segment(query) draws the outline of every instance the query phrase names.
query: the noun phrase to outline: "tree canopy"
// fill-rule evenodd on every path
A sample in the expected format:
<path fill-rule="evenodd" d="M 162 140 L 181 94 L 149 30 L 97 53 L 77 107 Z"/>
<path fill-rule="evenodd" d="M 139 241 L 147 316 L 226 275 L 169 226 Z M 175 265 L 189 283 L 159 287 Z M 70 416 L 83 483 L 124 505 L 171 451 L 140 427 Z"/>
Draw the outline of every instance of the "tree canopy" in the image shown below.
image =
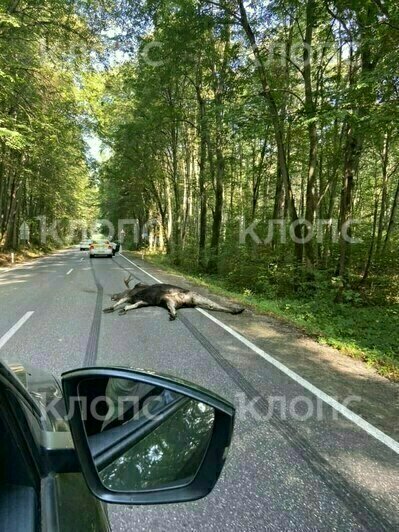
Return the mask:
<path fill-rule="evenodd" d="M 0 242 L 3 247 L 18 247 L 20 222 L 27 221 L 38 236 L 40 215 L 52 220 L 90 220 L 98 213 L 116 224 L 119 219 L 135 218 L 140 221 L 140 239 L 135 245 L 167 253 L 173 262 L 198 272 L 219 273 L 244 288 L 270 293 L 316 286 L 319 276 L 335 286 L 337 302 L 345 299 L 345 292 L 373 286 L 377 278 L 386 280 L 384 298 L 397 285 L 399 176 L 398 99 L 397 55 L 399 43 L 399 9 L 395 1 L 281 0 L 251 2 L 242 0 L 160 0 L 85 2 L 13 0 L 0 2 L 0 74 L 2 81 L 0 109 Z M 104 154 L 100 162 L 89 159 L 86 140 L 94 135 L 101 139 Z"/>
<path fill-rule="evenodd" d="M 136 45 L 134 57 L 108 70 L 99 130 L 112 155 L 100 169 L 103 216 L 113 218 L 137 217 L 143 226 L 151 219 L 147 246 L 167 250 L 175 264 L 187 263 L 193 269 L 228 274 L 234 281 L 261 291 L 274 282 L 276 271 L 286 272 L 292 291 L 315 278 L 317 272 L 326 272 L 341 289 L 336 297 L 342 300 L 344 287 L 364 285 L 371 272 L 392 272 L 397 267 L 398 251 L 397 213 L 399 196 L 398 109 L 398 84 L 396 58 L 399 42 L 399 12 L 395 3 L 369 0 L 358 2 L 309 0 L 305 3 L 293 1 L 247 2 L 239 0 L 162 0 L 137 3 L 134 12 L 136 26 L 123 32 L 120 44 L 127 50 Z M 123 20 L 128 21 L 132 8 L 128 5 Z"/>

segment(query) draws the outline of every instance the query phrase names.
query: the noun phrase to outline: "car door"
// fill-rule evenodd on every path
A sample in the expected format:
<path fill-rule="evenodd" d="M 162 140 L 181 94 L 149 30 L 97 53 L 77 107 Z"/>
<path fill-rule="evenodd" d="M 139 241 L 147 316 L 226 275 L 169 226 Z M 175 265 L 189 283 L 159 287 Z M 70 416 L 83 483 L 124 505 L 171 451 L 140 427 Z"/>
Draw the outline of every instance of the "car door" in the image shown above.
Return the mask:
<path fill-rule="evenodd" d="M 20 429 L 24 423 L 23 414 L 19 407 L 12 390 L 4 381 L 0 381 L 0 466 L 0 530 L 15 531 L 23 530 L 27 532 L 40 530 L 40 508 L 41 482 L 39 465 L 30 449 L 28 440 Z"/>
<path fill-rule="evenodd" d="M 218 480 L 226 460 L 234 426 L 235 407 L 223 399 L 190 383 L 166 376 L 123 368 L 82 368 L 62 374 L 63 397 L 52 390 L 49 396 L 64 405 L 62 411 L 55 412 L 57 419 L 50 417 L 51 406 L 40 390 L 27 389 L 13 372 L 0 362 L 0 428 L 4 434 L 0 456 L 2 473 L 0 489 L 0 530 L 15 531 L 84 532 L 91 530 L 106 532 L 110 530 L 104 504 L 163 504 L 193 501 L 209 495 Z"/>
<path fill-rule="evenodd" d="M 104 505 L 91 495 L 80 471 L 80 466 L 73 458 L 75 453 L 69 432 L 49 432 L 50 423 L 44 418 L 45 414 L 16 377 L 5 365 L 0 363 L 0 428 L 2 436 L 0 443 L 0 530 L 15 531 L 31 531 L 58 532 L 95 530 L 99 532 L 108 532 L 110 528 Z"/>

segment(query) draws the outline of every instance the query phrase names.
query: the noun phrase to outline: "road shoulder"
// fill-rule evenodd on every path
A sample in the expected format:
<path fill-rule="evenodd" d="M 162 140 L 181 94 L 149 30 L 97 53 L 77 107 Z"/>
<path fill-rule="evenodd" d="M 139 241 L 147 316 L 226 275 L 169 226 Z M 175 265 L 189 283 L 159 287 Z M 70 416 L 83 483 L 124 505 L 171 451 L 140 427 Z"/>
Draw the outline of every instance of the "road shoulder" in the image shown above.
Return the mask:
<path fill-rule="evenodd" d="M 254 343 L 259 347 L 326 393 L 340 402 L 353 398 L 350 404 L 350 409 L 393 438 L 399 441 L 399 384 L 389 381 L 361 361 L 347 357 L 336 349 L 322 345 L 290 326 L 276 319 L 247 310 L 242 316 L 218 315 L 218 318 Z M 135 254 L 123 253 L 149 273 L 169 283 L 192 289 L 221 303 L 228 300 L 215 294 L 210 290 L 187 280 L 183 275 L 169 272 L 165 269 L 138 258 Z"/>
<path fill-rule="evenodd" d="M 69 251 L 72 248 L 64 248 L 62 249 L 56 249 L 44 251 L 34 250 L 33 251 L 27 250 L 23 252 L 15 252 L 15 262 L 13 265 L 11 262 L 11 252 L 7 253 L 0 253 L 0 274 L 5 273 L 16 270 L 22 267 L 33 265 L 38 261 L 44 258 L 52 256 L 61 253 Z"/>

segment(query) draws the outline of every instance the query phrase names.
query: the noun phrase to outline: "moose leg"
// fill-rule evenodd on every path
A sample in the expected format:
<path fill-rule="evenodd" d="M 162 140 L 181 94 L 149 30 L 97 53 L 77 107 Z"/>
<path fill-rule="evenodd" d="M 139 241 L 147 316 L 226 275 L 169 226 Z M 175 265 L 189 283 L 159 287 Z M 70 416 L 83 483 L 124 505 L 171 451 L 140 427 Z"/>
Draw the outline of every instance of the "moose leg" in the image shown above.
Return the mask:
<path fill-rule="evenodd" d="M 127 305 L 122 309 L 119 311 L 119 315 L 125 315 L 128 311 L 138 309 L 138 308 L 148 306 L 148 303 L 147 303 L 143 301 L 140 301 L 134 304 L 128 305 Z"/>
<path fill-rule="evenodd" d="M 115 311 L 118 307 L 129 301 L 129 298 L 123 298 L 118 301 L 112 306 L 103 310 L 104 313 L 111 313 Z"/>
<path fill-rule="evenodd" d="M 170 298 L 165 298 L 164 301 L 168 310 L 170 318 L 169 317 L 170 321 L 172 321 L 176 320 L 177 315 L 176 312 L 176 306 L 174 300 Z"/>

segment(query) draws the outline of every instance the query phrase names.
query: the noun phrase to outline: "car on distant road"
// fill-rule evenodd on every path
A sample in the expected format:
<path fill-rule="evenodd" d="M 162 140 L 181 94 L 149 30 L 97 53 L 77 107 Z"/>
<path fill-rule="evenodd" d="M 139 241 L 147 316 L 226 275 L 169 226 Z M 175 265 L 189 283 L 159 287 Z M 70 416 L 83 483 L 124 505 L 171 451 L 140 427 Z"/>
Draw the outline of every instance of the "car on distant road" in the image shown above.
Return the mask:
<path fill-rule="evenodd" d="M 204 390 L 173 378 L 122 368 L 81 368 L 64 373 L 60 381 L 46 372 L 18 364 L 7 365 L 0 361 L 0 531 L 46 532 L 85 531 L 111 532 L 105 503 L 132 504 L 162 504 L 192 501 L 207 496 L 216 484 L 224 464 L 231 439 L 234 421 L 234 408 L 224 400 Z"/>
<path fill-rule="evenodd" d="M 87 240 L 82 240 L 79 245 L 80 249 L 80 251 L 88 251 L 90 248 L 91 243 L 92 245 L 92 240 L 86 239 Z"/>
<path fill-rule="evenodd" d="M 104 256 L 112 258 L 113 254 L 113 247 L 112 243 L 108 240 L 94 240 L 91 244 L 89 248 L 90 259 L 91 258 L 98 256 Z"/>

